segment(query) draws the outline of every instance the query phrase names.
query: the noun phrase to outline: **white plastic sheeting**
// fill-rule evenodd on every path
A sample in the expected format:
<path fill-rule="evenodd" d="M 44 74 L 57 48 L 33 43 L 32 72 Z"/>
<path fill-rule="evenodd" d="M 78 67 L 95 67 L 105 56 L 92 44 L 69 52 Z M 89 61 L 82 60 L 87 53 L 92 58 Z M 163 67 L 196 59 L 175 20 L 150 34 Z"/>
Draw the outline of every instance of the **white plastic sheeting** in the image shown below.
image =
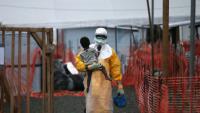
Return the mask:
<path fill-rule="evenodd" d="M 92 21 L 98 24 L 98 21 L 103 21 L 106 25 L 105 20 L 113 20 L 134 19 L 147 18 L 148 14 L 146 8 L 146 0 L 41 0 L 4 0 L 0 0 L 0 14 L 1 12 L 0 21 L 4 24 L 44 24 L 44 25 L 60 23 L 70 23 L 74 24 L 74 22 L 78 22 L 78 24 L 83 24 L 86 22 L 90 23 Z M 169 13 L 171 17 L 175 17 L 190 16 L 190 0 L 170 0 L 170 13 Z M 155 0 L 155 17 L 162 17 L 162 0 Z M 200 15 L 200 1 L 198 0 L 196 2 L 197 10 L 195 15 Z"/>

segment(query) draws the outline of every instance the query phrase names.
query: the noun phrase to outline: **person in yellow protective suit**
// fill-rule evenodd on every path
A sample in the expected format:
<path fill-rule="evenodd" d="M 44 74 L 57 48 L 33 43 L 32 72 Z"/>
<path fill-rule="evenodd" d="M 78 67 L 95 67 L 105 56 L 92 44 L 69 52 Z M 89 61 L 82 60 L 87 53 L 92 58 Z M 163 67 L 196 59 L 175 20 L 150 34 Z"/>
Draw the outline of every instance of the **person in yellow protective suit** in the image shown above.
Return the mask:
<path fill-rule="evenodd" d="M 102 28 L 97 28 L 95 34 L 95 43 L 90 45 L 90 48 L 94 48 L 95 49 L 99 52 L 98 59 L 98 63 L 94 63 L 94 64 L 89 66 L 85 65 L 85 64 L 81 58 L 80 54 L 77 55 L 75 60 L 76 66 L 79 71 L 85 71 L 97 68 L 99 68 L 99 64 L 103 65 L 107 71 L 107 75 L 113 80 L 117 81 L 117 86 L 118 88 L 117 93 L 121 95 L 125 94 L 124 93 L 123 86 L 121 83 L 122 78 L 121 69 L 121 64 L 119 59 L 114 49 L 110 47 L 111 46 L 107 44 L 107 33 L 106 29 Z M 104 75 L 102 71 L 98 70 L 93 70 L 91 76 L 92 74 L 91 79 L 89 87 L 89 92 L 85 91 L 86 101 L 86 113 L 113 113 L 113 106 L 112 89 L 111 82 L 110 80 L 106 80 Z M 87 75 L 84 79 L 84 86 L 86 90 L 87 88 L 87 81 L 88 77 Z"/>

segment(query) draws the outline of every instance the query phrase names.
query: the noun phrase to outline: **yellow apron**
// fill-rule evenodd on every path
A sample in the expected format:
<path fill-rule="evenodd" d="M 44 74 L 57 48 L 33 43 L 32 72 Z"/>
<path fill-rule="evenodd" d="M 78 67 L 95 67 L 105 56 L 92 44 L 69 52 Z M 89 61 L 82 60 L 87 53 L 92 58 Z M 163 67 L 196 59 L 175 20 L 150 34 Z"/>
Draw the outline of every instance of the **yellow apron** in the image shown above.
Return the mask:
<path fill-rule="evenodd" d="M 112 94 L 112 90 L 111 81 L 105 79 L 105 77 L 101 71 L 94 71 L 92 74 L 92 76 L 89 91 L 87 94 L 85 90 L 86 102 L 86 113 L 113 113 L 113 105 Z M 108 74 L 109 76 L 109 66 L 108 62 L 105 61 L 107 60 L 100 60 L 99 63 L 100 63 L 105 67 Z M 86 90 L 87 88 L 87 75 L 84 80 L 84 84 Z"/>

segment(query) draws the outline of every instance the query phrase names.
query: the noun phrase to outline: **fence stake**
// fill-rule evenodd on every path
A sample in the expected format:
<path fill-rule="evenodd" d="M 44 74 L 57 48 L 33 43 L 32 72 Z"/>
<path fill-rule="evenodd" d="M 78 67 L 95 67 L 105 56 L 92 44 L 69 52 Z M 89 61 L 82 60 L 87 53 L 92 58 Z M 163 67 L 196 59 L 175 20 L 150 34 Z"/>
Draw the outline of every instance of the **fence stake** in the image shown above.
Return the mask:
<path fill-rule="evenodd" d="M 46 49 L 45 45 L 46 39 L 45 32 L 43 29 L 42 34 L 42 82 L 43 80 L 42 84 L 42 88 L 43 92 L 42 90 L 43 94 L 43 113 L 47 113 L 46 110 L 46 61 L 45 63 L 46 59 L 46 56 L 45 58 L 46 54 Z"/>
<path fill-rule="evenodd" d="M 11 71 L 13 77 L 14 75 L 14 63 L 15 49 L 14 50 L 15 46 L 15 33 L 16 32 L 12 31 L 12 38 L 11 42 L 12 40 L 11 44 L 12 42 L 11 53 Z M 14 97 L 15 93 L 14 95 L 15 91 L 15 90 L 13 86 L 15 84 L 11 85 L 13 84 L 9 85 L 11 86 L 11 93 L 10 91 L 11 95 L 10 93 L 11 98 L 10 109 L 10 113 L 14 113 L 15 106 L 14 103 L 15 105 Z"/>
<path fill-rule="evenodd" d="M 47 89 L 48 93 L 48 103 L 47 107 L 48 113 L 52 113 L 51 106 L 51 74 L 50 70 L 51 72 L 50 67 L 50 57 L 48 54 L 47 59 L 47 85 L 48 91 Z M 50 44 L 49 45 L 50 41 L 50 33 L 47 33 L 47 46 L 46 46 L 47 48 Z"/>
<path fill-rule="evenodd" d="M 53 53 L 51 53 L 50 56 L 50 71 L 51 69 L 50 74 L 51 78 L 50 79 L 51 83 L 50 81 L 51 85 L 51 96 L 50 94 L 51 100 L 51 106 L 50 106 L 53 113 L 54 113 L 54 104 L 52 103 L 54 103 L 53 99 L 54 85 L 54 76 L 53 63 Z M 51 29 L 50 32 L 50 38 L 49 36 L 50 40 L 50 44 L 53 44 L 53 29 Z"/>
<path fill-rule="evenodd" d="M 30 113 L 30 89 L 32 88 L 31 85 L 30 83 L 29 85 L 30 73 L 30 32 L 27 32 L 27 90 L 26 103 L 27 101 L 26 106 L 26 113 Z"/>
<path fill-rule="evenodd" d="M 18 40 L 18 113 L 21 113 L 22 112 L 21 107 L 21 57 L 22 59 L 21 54 L 21 32 L 19 31 L 18 37 L 19 35 Z"/>
<path fill-rule="evenodd" d="M 169 57 L 169 0 L 163 0 L 163 57 L 162 55 L 163 59 L 163 65 L 164 75 L 168 76 L 169 72 L 168 69 L 169 63 L 168 65 Z"/>

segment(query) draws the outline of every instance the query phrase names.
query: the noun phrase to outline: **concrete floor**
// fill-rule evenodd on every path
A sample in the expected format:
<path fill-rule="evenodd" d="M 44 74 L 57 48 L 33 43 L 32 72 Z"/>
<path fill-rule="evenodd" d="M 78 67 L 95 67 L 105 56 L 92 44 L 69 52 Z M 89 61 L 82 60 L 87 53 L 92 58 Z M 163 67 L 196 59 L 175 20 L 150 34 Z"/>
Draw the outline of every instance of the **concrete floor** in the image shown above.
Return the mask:
<path fill-rule="evenodd" d="M 54 113 L 83 113 L 83 112 L 85 105 L 85 98 L 83 97 L 76 97 L 68 96 L 64 96 L 62 97 L 55 97 L 54 100 Z M 124 88 L 127 99 L 127 106 L 123 108 L 120 108 L 114 107 L 114 113 L 139 113 L 139 110 L 136 101 L 135 92 L 134 94 L 134 89 L 131 87 L 126 87 L 125 90 Z M 37 99 L 31 98 L 31 113 L 42 113 L 42 101 L 41 99 Z M 23 102 L 22 106 L 23 110 L 22 113 L 25 113 L 25 102 Z M 9 106 L 5 107 L 5 113 L 9 113 L 9 111 L 8 107 Z M 116 88 L 113 88 L 113 92 L 116 92 Z"/>

